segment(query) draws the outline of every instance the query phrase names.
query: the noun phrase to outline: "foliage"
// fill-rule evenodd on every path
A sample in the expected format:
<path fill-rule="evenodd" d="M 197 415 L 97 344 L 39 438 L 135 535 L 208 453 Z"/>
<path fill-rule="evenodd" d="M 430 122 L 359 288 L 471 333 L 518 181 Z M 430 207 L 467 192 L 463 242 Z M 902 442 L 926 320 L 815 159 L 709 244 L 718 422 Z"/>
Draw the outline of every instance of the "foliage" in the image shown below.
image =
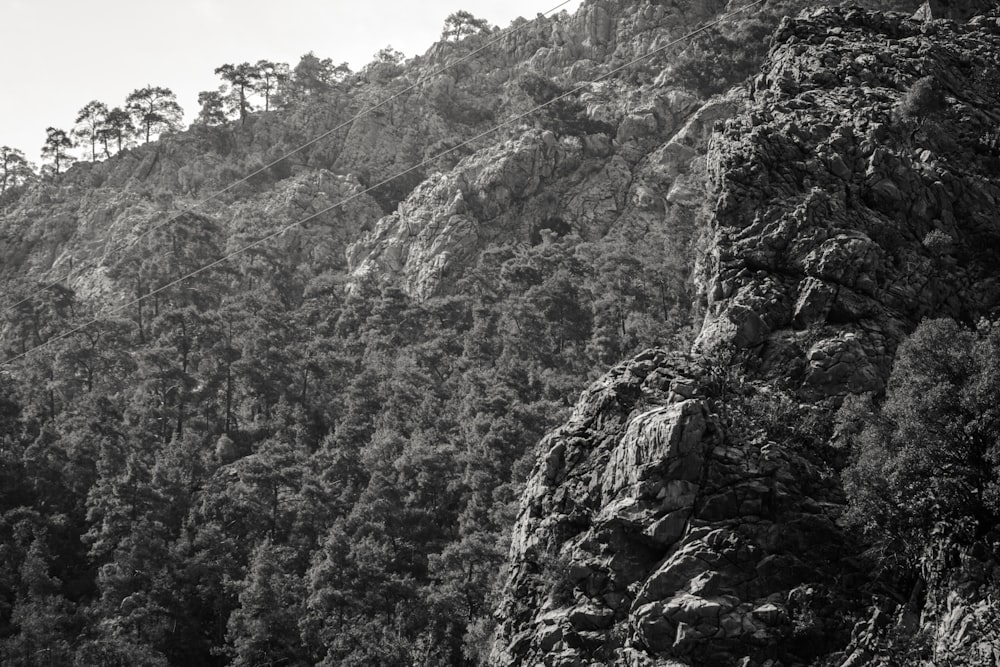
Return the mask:
<path fill-rule="evenodd" d="M 540 107 L 537 112 L 543 126 L 551 129 L 558 134 L 594 134 L 598 133 L 613 134 L 614 130 L 609 124 L 588 118 L 585 110 L 575 94 L 570 94 L 550 78 L 529 71 L 518 78 L 517 85 L 536 107 Z"/>
<path fill-rule="evenodd" d="M 28 356 L 0 378 L 0 648 L 18 655 L 41 643 L 59 654 L 50 664 L 469 664 L 486 653 L 493 604 L 521 486 L 533 460 L 533 444 L 566 415 L 581 386 L 603 367 L 651 345 L 679 345 L 689 337 L 686 241 L 657 228 L 581 240 L 571 220 L 556 216 L 524 222 L 525 243 L 499 238 L 446 293 L 417 302 L 399 289 L 365 282 L 346 293 L 343 250 L 326 252 L 335 218 L 317 232 L 244 253 L 229 265 L 200 268 L 274 229 L 276 209 L 243 208 L 230 221 L 213 208 L 177 215 L 170 200 L 227 183 L 350 118 L 365 99 L 345 95 L 350 69 L 309 53 L 293 69 L 258 60 L 259 77 L 238 91 L 230 115 L 277 107 L 283 112 L 252 116 L 242 131 L 227 126 L 226 96 L 240 84 L 233 64 L 227 91 L 203 92 L 194 129 L 91 169 L 125 181 L 140 161 L 168 180 L 131 179 L 121 200 L 131 208 L 129 242 L 107 256 L 106 280 L 122 297 L 123 310 L 110 316 L 68 288 L 48 288 L 19 306 L 0 333 L 5 357 L 48 340 L 45 354 Z M 87 140 L 112 151 L 175 126 L 180 114 L 168 89 L 150 87 L 134 92 L 125 108 L 111 108 Z M 478 76 L 444 84 L 435 102 L 443 119 L 481 126 L 501 104 Z M 289 158 L 219 200 L 268 188 L 271 180 L 338 164 L 347 129 L 304 156 Z M 387 109 L 386 129 L 409 167 L 431 153 L 425 125 L 403 128 L 406 99 Z M 610 132 L 612 128 L 590 122 L 577 99 L 559 100 L 541 120 L 566 133 Z M 403 88 L 414 65 L 390 48 L 368 69 L 393 90 Z M 564 91 L 552 81 L 528 80 L 520 98 L 547 102 Z M 416 172 L 376 194 L 393 208 L 423 176 Z M 382 181 L 395 163 L 357 173 L 365 183 Z M 454 40 L 466 40 L 475 21 L 455 26 Z M 185 164 L 190 150 L 213 148 Z M 197 280 L 177 281 L 197 269 Z"/>
<path fill-rule="evenodd" d="M 76 161 L 68 151 L 76 145 L 67 132 L 61 129 L 50 127 L 46 129 L 47 136 L 45 143 L 41 150 L 42 158 L 51 161 L 50 167 L 53 174 L 58 175 L 64 167 Z"/>
<path fill-rule="evenodd" d="M 215 69 L 215 73 L 230 85 L 231 89 L 228 94 L 224 94 L 224 98 L 232 109 L 238 114 L 241 122 L 245 122 L 246 116 L 253 108 L 248 99 L 248 94 L 256 89 L 261 80 L 261 70 L 247 61 L 236 65 L 225 64 Z"/>
<path fill-rule="evenodd" d="M 276 63 L 272 61 L 261 59 L 255 65 L 257 79 L 253 86 L 254 92 L 264 97 L 264 112 L 270 111 L 272 101 L 279 93 L 281 89 L 287 82 L 290 76 L 289 66 L 285 63 Z"/>
<path fill-rule="evenodd" d="M 312 51 L 301 57 L 299 62 L 292 71 L 287 89 L 283 97 L 285 104 L 300 104 L 319 99 L 328 94 L 344 72 L 349 72 L 346 63 L 340 66 L 334 66 L 330 58 L 319 59 Z"/>
<path fill-rule="evenodd" d="M 922 245 L 926 248 L 933 254 L 937 256 L 944 255 L 952 252 L 955 246 L 955 242 L 951 235 L 938 229 L 934 229 L 929 232 L 923 240 Z"/>
<path fill-rule="evenodd" d="M 451 14 L 446 18 L 442 33 L 442 39 L 457 42 L 469 36 L 479 34 L 489 33 L 491 30 L 489 23 L 484 19 L 477 18 L 468 11 L 461 10 Z"/>
<path fill-rule="evenodd" d="M 149 86 L 134 91 L 126 97 L 125 108 L 131 116 L 134 125 L 142 130 L 146 143 L 150 140 L 152 133 L 177 130 L 184 112 L 176 100 L 175 94 L 169 88 Z"/>
<path fill-rule="evenodd" d="M 628 251 L 608 240 L 585 243 L 554 222 L 534 246 L 492 248 L 462 280 L 457 294 L 415 302 L 397 289 L 365 285 L 345 296 L 330 275 L 308 277 L 304 266 L 281 267 L 282 257 L 261 255 L 240 279 L 222 267 L 202 273 L 195 285 L 169 283 L 222 253 L 223 235 L 210 220 L 190 214 L 148 234 L 124 253 L 107 275 L 137 297 L 160 292 L 59 342 L 15 371 L 17 393 L 0 402 L 0 421 L 9 443 L 0 448 L 0 479 L 0 531 L 29 531 L 16 550 L 0 553 L 0 635 L 36 642 L 33 628 L 50 628 L 47 642 L 81 661 L 155 665 L 284 662 L 292 664 L 460 664 L 486 652 L 483 643 L 518 492 L 532 460 L 532 445 L 566 413 L 580 385 L 596 366 L 667 338 L 684 324 L 683 277 L 664 270 L 665 242 L 649 233 L 645 249 L 618 265 Z M 23 304 L 19 328 L 5 331 L 7 350 L 44 339 L 90 315 L 70 290 L 54 290 Z M 58 552 L 48 562 L 49 592 L 32 602 L 21 593 L 32 525 L 48 531 Z"/>
<path fill-rule="evenodd" d="M 371 62 L 363 70 L 370 80 L 381 83 L 386 83 L 399 76 L 402 72 L 402 68 L 401 64 L 405 57 L 403 53 L 389 45 L 387 45 L 375 53 Z"/>
<path fill-rule="evenodd" d="M 945 104 L 944 97 L 939 85 L 933 76 L 925 76 L 918 79 L 906 90 L 899 103 L 896 110 L 899 117 L 904 120 L 920 124 L 937 112 L 944 108 Z"/>
<path fill-rule="evenodd" d="M 0 149 L 0 198 L 7 194 L 8 190 L 13 190 L 20 187 L 30 180 L 34 175 L 33 169 L 21 150 L 2 145 Z"/>
<path fill-rule="evenodd" d="M 95 100 L 85 105 L 79 112 L 76 118 L 77 125 L 73 131 L 74 136 L 90 143 L 91 153 L 91 161 L 96 160 L 96 144 L 103 137 L 101 132 L 105 125 L 109 108 L 102 102 Z M 105 152 L 107 152 L 107 146 L 105 142 Z"/>
<path fill-rule="evenodd" d="M 951 320 L 924 321 L 899 349 L 882 408 L 859 416 L 864 428 L 853 439 L 854 457 L 843 478 L 850 500 L 850 518 L 874 540 L 903 561 L 913 562 L 938 525 L 957 527 L 971 521 L 977 535 L 995 526 L 1000 508 L 1000 445 L 997 406 L 1000 395 L 1000 329 L 984 323 L 978 330 L 968 330 Z"/>
<path fill-rule="evenodd" d="M 225 107 L 225 98 L 221 91 L 216 90 L 214 91 L 203 91 L 198 94 L 198 102 L 200 106 L 200 110 L 197 122 L 207 127 L 211 127 L 221 125 L 227 121 L 227 115 Z"/>
<path fill-rule="evenodd" d="M 725 91 L 755 73 L 766 56 L 769 38 L 783 14 L 780 9 L 769 4 L 764 9 L 754 13 L 753 17 L 723 24 L 697 35 L 670 64 L 675 83 L 697 92 L 705 97 Z"/>
<path fill-rule="evenodd" d="M 110 109 L 105 117 L 103 126 L 99 131 L 99 138 L 105 146 L 105 153 L 108 142 L 114 141 L 119 152 L 130 143 L 136 131 L 136 127 L 133 122 L 131 113 L 119 107 Z"/>

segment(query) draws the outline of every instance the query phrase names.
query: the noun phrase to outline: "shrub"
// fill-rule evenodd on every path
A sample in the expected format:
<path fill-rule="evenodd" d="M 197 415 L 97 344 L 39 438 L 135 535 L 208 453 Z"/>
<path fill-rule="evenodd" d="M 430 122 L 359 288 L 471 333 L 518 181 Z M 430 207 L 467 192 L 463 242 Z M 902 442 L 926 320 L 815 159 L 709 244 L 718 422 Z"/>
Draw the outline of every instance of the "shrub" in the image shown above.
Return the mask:
<path fill-rule="evenodd" d="M 897 114 L 901 119 L 922 125 L 925 120 L 944 108 L 945 103 L 943 94 L 933 76 L 925 76 L 915 81 L 904 94 L 897 107 Z"/>
<path fill-rule="evenodd" d="M 971 525 L 973 536 L 985 533 L 995 524 L 1000 510 L 1000 328 L 984 324 L 979 331 L 971 331 L 948 319 L 925 321 L 899 348 L 882 410 L 863 416 L 864 428 L 853 438 L 853 459 L 843 475 L 849 499 L 848 517 L 894 557 L 913 563 L 936 527 Z"/>
<path fill-rule="evenodd" d="M 934 255 L 938 256 L 950 253 L 954 247 L 954 239 L 948 234 L 940 230 L 934 229 L 927 234 L 921 244 Z"/>

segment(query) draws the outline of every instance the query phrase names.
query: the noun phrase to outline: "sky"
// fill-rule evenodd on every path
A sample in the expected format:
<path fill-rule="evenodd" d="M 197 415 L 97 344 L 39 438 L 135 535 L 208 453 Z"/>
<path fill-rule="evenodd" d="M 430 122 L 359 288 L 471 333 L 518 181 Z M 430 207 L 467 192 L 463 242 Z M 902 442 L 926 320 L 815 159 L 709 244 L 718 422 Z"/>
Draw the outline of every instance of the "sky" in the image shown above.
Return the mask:
<path fill-rule="evenodd" d="M 462 9 L 503 28 L 520 15 L 528 19 L 557 7 L 565 0 L 169 0 L 0 0 L 0 39 L 6 59 L 0 73 L 0 144 L 23 150 L 27 158 L 37 164 L 48 126 L 71 130 L 79 110 L 92 99 L 120 107 L 130 91 L 150 85 L 173 89 L 189 123 L 198 114 L 197 92 L 217 88 L 222 82 L 213 72 L 218 65 L 265 59 L 294 65 L 308 51 L 338 63 L 346 61 L 356 70 L 364 66 L 380 48 L 390 44 L 408 57 L 423 53 L 440 35 L 446 16 Z M 582 0 L 571 0 L 559 9 L 575 12 Z"/>

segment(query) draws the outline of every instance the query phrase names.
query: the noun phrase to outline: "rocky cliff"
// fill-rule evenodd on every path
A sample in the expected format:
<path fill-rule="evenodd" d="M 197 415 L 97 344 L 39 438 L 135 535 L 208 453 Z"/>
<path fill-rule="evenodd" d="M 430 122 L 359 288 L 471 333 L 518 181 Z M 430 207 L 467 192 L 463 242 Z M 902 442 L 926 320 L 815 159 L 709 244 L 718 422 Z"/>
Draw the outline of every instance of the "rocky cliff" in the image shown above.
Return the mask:
<path fill-rule="evenodd" d="M 999 303 L 997 251 L 1000 239 L 997 123 L 1000 104 L 994 74 L 1000 61 L 1000 16 L 994 13 L 961 23 L 847 9 L 821 9 L 781 22 L 763 70 L 749 85 L 749 97 L 711 139 L 706 159 L 710 208 L 699 272 L 704 321 L 692 357 L 652 350 L 620 365 L 585 391 L 568 422 L 544 439 L 516 524 L 493 664 L 593 664 L 674 665 L 881 664 L 875 636 L 893 617 L 883 608 L 865 625 L 879 585 L 858 557 L 864 550 L 840 522 L 844 501 L 837 472 L 845 454 L 838 450 L 833 410 L 846 395 L 882 391 L 899 341 L 923 318 L 942 314 L 967 322 L 994 312 Z M 935 650 L 980 655 L 982 626 L 976 615 L 988 603 L 955 581 L 988 576 L 990 560 L 980 552 L 964 576 L 960 567 L 927 579 L 930 593 L 916 591 L 906 608 L 935 638 Z M 932 77 L 941 105 L 907 117 L 905 99 L 922 77 Z"/>
<path fill-rule="evenodd" d="M 399 64 L 374 63 L 335 85 L 325 99 L 276 112 L 253 114 L 238 126 L 198 127 L 122 152 L 106 162 L 80 162 L 54 183 L 42 183 L 3 212 L 3 277 L 50 282 L 71 274 L 70 286 L 89 294 L 87 285 L 103 282 L 98 268 L 111 261 L 107 251 L 129 243 L 129 233 L 158 225 L 187 208 L 197 208 L 228 236 L 252 236 L 347 197 L 359 197 L 345 210 L 327 215 L 339 240 L 321 269 L 340 269 L 346 245 L 355 244 L 347 257 L 355 279 L 369 274 L 391 283 L 400 279 L 409 293 L 423 297 L 437 290 L 438 276 L 454 275 L 493 240 L 526 242 L 556 218 L 573 218 L 573 229 L 586 238 L 599 238 L 622 219 L 647 208 L 657 215 L 674 201 L 690 207 L 699 197 L 681 182 L 668 202 L 650 190 L 665 191 L 687 170 L 703 125 L 682 129 L 703 100 L 696 92 L 669 85 L 668 58 L 676 52 L 658 54 L 601 83 L 590 83 L 625 63 L 661 46 L 727 8 L 724 2 L 635 2 L 631 0 L 593 0 L 576 12 L 516 20 L 505 32 L 436 43 L 426 53 Z M 517 82 L 527 73 L 566 89 L 585 85 L 563 118 L 535 113 L 465 146 L 465 142 L 535 106 Z M 564 123 L 596 124 L 593 131 L 562 132 Z M 310 198 L 311 204 L 282 211 L 292 190 L 298 203 Z M 677 139 L 668 151 L 650 154 L 676 133 Z M 726 114 L 717 110 L 705 124 Z M 253 172 L 249 182 L 237 180 Z"/>
<path fill-rule="evenodd" d="M 81 313 L 127 300 L 236 248 L 310 217 L 214 278 L 217 293 L 176 296 L 191 313 L 221 312 L 199 345 L 227 339 L 189 366 L 185 315 L 171 319 L 188 398 L 176 411 L 178 437 L 186 404 L 219 405 L 191 428 L 213 476 L 251 449 L 253 426 L 293 404 L 310 418 L 274 430 L 309 433 L 307 470 L 333 474 L 334 519 L 355 512 L 356 534 L 325 524 L 298 542 L 288 581 L 308 581 L 311 605 L 341 601 L 281 627 L 311 631 L 308 649 L 270 656 L 269 661 L 336 662 L 337 649 L 366 664 L 431 661 L 458 663 L 480 653 L 496 537 L 510 528 L 506 504 L 518 457 L 531 443 L 514 424 L 537 436 L 567 410 L 564 392 L 642 338 L 662 341 L 690 322 L 697 338 L 689 351 L 650 350 L 619 364 L 584 391 L 567 421 L 542 440 L 514 527 L 491 661 L 498 665 L 868 665 L 886 661 L 883 637 L 889 630 L 932 637 L 932 655 L 987 656 L 995 559 L 990 550 L 942 542 L 928 546 L 917 584 L 881 578 L 866 555 L 867 544 L 844 523 L 843 469 L 850 424 L 835 415 L 842 401 L 884 391 L 896 349 L 924 317 L 947 316 L 967 323 L 996 314 L 999 298 L 1000 20 L 988 3 L 929 2 L 914 16 L 854 8 L 816 9 L 801 0 L 770 0 L 748 16 L 617 72 L 617 67 L 740 5 L 720 1 L 590 0 L 577 13 L 517 23 L 494 47 L 457 65 L 491 36 L 444 42 L 402 65 L 378 64 L 337 83 L 328 98 L 222 127 L 197 127 L 36 184 L 3 212 L 0 277 L 12 295 L 65 276 Z M 72 413 L 84 382 L 71 354 L 54 354 L 61 366 L 19 378 L 39 420 Z M 123 324 L 119 351 L 143 419 L 175 398 L 173 385 L 151 399 L 150 370 L 123 359 L 144 354 L 149 313 L 139 309 Z M 40 302 L 8 316 L 1 340 L 11 355 L 80 316 Z M 398 488 L 431 480 L 442 485 L 407 496 L 408 510 L 435 508 L 423 538 L 398 518 Z M 393 569 L 405 586 L 371 595 L 351 572 L 385 574 Z M 372 569 L 364 535 L 373 526 L 386 534 L 384 562 Z M 367 654 L 373 629 L 395 635 L 385 654 Z M 343 602 L 369 626 L 345 635 Z M 578 87 L 565 103 L 526 115 L 538 102 Z M 439 415 L 432 428 L 400 417 L 408 411 Z M 229 609 L 214 617 L 216 640 L 229 628 Z M 279 161 L 286 151 L 327 131 L 325 139 Z M 220 420 L 243 448 L 221 447 Z M 233 319 L 252 319 L 232 350 Z M 110 373 L 108 396 L 120 401 L 119 377 Z M 309 458 L 327 446 L 343 447 L 334 456 Z M 469 493 L 443 508 L 440 494 Z M 867 2 L 913 10 L 916 2 Z M 396 94 L 375 113 L 352 116 Z M 109 619 L 125 607 L 110 596 Z"/>

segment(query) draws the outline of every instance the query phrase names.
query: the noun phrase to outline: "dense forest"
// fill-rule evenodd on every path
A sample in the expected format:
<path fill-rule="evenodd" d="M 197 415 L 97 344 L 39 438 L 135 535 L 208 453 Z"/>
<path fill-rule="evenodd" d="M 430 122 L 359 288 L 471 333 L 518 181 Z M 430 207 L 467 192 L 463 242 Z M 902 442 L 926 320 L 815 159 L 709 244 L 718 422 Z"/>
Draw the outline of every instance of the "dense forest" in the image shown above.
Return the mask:
<path fill-rule="evenodd" d="M 497 142 L 554 135 L 557 141 L 611 145 L 621 119 L 591 106 L 566 72 L 523 67 L 514 54 L 498 55 L 497 74 L 459 60 L 506 34 L 462 11 L 449 18 L 436 51 L 407 61 L 389 46 L 359 73 L 309 53 L 295 67 L 263 61 L 219 66 L 223 89 L 202 93 L 199 120 L 182 132 L 179 108 L 166 87 L 139 88 L 121 107 L 88 102 L 70 132 L 50 127 L 40 173 L 15 148 L 2 148 L 6 304 L 0 334 L 4 362 L 0 374 L 0 659 L 3 665 L 465 665 L 485 662 L 518 500 L 543 435 L 565 420 L 580 391 L 618 361 L 649 347 L 690 350 L 702 316 L 693 258 L 706 251 L 702 205 L 663 207 L 654 226 L 643 220 L 595 231 L 552 213 L 490 242 L 426 296 L 377 274 L 350 274 L 345 249 L 408 198 L 424 179 L 477 159 L 477 146 L 447 151 L 511 116 L 558 99 L 500 135 Z M 997 329 L 937 321 L 926 324 L 904 345 L 886 394 L 849 399 L 836 418 L 846 434 L 828 472 L 844 476 L 853 531 L 884 550 L 877 563 L 905 580 L 918 557 L 906 549 L 945 521 L 964 523 L 973 534 L 995 530 L 999 477 L 994 424 L 969 415 L 993 415 Z M 778 22 L 809 3 L 788 1 L 727 23 L 612 79 L 617 90 L 677 89 L 700 103 L 756 73 Z M 66 207 L 98 192 L 132 229 L 82 231 L 76 262 L 54 259 L 68 238 Z M 736 399 L 729 419 L 778 427 L 770 406 Z M 349 141 L 362 116 L 385 136 L 366 155 Z M 912 101 L 906 129 L 922 127 L 938 99 Z M 413 85 L 441 64 L 457 69 L 450 82 Z M 551 26 L 515 43 L 520 53 L 535 54 Z M 969 450 L 958 457 L 943 443 L 960 431 Z M 324 212 L 339 196 L 360 197 L 341 213 Z M 729 360 L 713 356 L 705 369 L 724 378 Z M 293 201 L 280 213 L 261 193 Z M 396 94 L 404 97 L 373 112 L 364 110 Z M 68 168 L 79 140 L 86 158 Z M 788 438 L 828 438 L 824 429 Z M 323 183 L 325 200 L 302 184 Z M 468 203 L 483 217 L 490 200 Z"/>
<path fill-rule="evenodd" d="M 521 253 L 499 250 L 486 254 L 462 295 L 414 303 L 394 288 L 364 287 L 345 297 L 334 276 L 317 275 L 289 296 L 296 276 L 276 271 L 236 294 L 225 294 L 233 276 L 220 273 L 160 294 L 124 317 L 105 319 L 17 363 L 17 383 L 5 378 L 3 467 L 5 627 L 19 631 L 3 642 L 5 664 L 84 664 L 251 664 L 280 660 L 334 664 L 451 664 L 478 647 L 469 629 L 488 623 L 490 587 L 505 555 L 503 538 L 535 441 L 563 415 L 582 376 L 635 345 L 644 329 L 665 330 L 656 275 L 620 288 L 621 274 L 583 269 L 593 247 L 572 241 L 542 243 Z M 19 309 L 25 341 L 40 342 L 92 316 L 69 292 L 54 289 Z M 129 283 L 160 280 L 152 263 L 124 260 Z M 170 250 L 170 238 L 150 242 L 150 258 Z M 621 270 L 637 259 L 622 254 L 605 258 Z"/>

